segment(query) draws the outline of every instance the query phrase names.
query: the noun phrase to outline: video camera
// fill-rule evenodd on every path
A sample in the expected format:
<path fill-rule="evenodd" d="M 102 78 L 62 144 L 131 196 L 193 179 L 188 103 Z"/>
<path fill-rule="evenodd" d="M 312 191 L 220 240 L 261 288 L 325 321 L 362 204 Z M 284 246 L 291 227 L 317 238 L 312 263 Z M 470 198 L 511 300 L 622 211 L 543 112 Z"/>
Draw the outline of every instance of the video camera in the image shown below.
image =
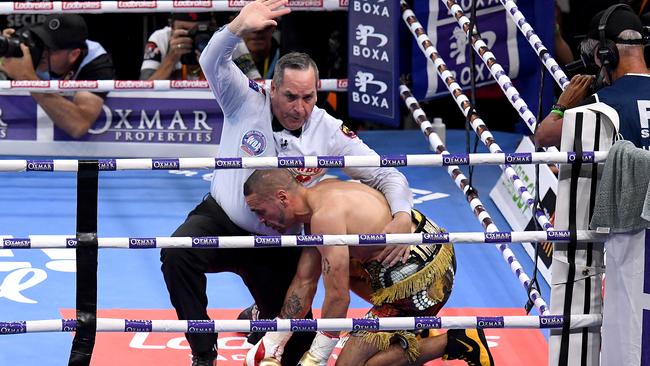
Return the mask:
<path fill-rule="evenodd" d="M 30 53 L 33 63 L 34 68 L 36 68 L 40 62 L 44 47 L 42 42 L 38 36 L 32 32 L 26 27 L 17 30 L 9 37 L 0 36 L 0 57 L 23 57 L 23 53 L 19 45 L 23 43 L 30 49 Z"/>
<path fill-rule="evenodd" d="M 207 45 L 213 34 L 216 32 L 217 28 L 213 26 L 206 24 L 198 24 L 191 28 L 188 32 L 187 37 L 192 38 L 192 49 L 190 53 L 184 54 L 181 58 L 181 63 L 187 65 L 197 65 L 198 61 L 196 51 L 202 52 Z"/>

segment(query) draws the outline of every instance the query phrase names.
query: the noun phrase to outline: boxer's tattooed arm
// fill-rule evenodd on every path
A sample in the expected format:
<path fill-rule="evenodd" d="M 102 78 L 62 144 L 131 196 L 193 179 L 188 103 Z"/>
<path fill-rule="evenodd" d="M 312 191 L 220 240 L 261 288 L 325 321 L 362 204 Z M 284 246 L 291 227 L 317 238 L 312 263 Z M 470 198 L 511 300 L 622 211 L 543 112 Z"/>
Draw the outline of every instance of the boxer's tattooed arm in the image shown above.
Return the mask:
<path fill-rule="evenodd" d="M 327 258 L 323 258 L 322 263 L 322 273 L 325 275 L 329 274 L 331 271 L 331 265 L 328 259 Z"/>

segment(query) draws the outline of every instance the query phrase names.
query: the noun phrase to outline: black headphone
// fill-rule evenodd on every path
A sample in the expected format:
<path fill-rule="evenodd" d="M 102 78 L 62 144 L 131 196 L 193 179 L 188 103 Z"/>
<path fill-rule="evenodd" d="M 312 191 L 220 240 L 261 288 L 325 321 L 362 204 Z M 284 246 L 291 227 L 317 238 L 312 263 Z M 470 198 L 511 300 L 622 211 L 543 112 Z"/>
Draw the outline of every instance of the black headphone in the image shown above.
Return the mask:
<path fill-rule="evenodd" d="M 606 38 L 606 29 L 609 19 L 614 12 L 619 9 L 633 12 L 630 6 L 623 4 L 617 4 L 609 7 L 603 14 L 600 19 L 598 27 L 599 35 L 599 45 L 597 51 L 597 55 L 602 65 L 610 72 L 616 68 L 619 62 L 619 54 L 615 42 Z"/>

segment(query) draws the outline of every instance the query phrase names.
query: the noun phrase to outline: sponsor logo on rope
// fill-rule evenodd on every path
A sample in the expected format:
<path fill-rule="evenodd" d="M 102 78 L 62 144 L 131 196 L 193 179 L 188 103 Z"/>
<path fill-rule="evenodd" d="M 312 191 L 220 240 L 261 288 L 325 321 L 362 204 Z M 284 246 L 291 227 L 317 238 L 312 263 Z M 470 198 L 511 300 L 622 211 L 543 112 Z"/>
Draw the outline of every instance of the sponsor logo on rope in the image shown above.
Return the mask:
<path fill-rule="evenodd" d="M 304 167 L 305 163 L 304 161 L 304 157 L 278 157 L 277 167 L 282 168 L 300 168 Z"/>
<path fill-rule="evenodd" d="M 337 82 L 337 88 L 342 88 L 346 89 L 348 86 L 348 79 L 337 79 L 336 84 Z"/>
<path fill-rule="evenodd" d="M 115 80 L 114 85 L 115 89 L 154 89 L 154 80 Z"/>
<path fill-rule="evenodd" d="M 242 159 L 240 158 L 215 158 L 215 169 L 231 169 L 242 168 Z"/>
<path fill-rule="evenodd" d="M 415 329 L 437 329 L 441 328 L 441 321 L 440 317 L 415 317 Z"/>
<path fill-rule="evenodd" d="M 594 152 L 583 152 L 582 155 L 582 162 L 587 163 L 593 163 L 594 161 L 594 156 L 595 158 Z M 575 162 L 579 159 L 578 155 L 574 152 L 571 152 L 567 154 L 567 161 L 570 162 Z"/>
<path fill-rule="evenodd" d="M 219 238 L 217 237 L 193 237 L 192 240 L 192 247 L 197 248 L 218 248 L 219 246 Z"/>
<path fill-rule="evenodd" d="M 504 321 L 503 317 L 477 317 L 477 327 L 482 328 L 503 328 L 504 326 Z"/>
<path fill-rule="evenodd" d="M 155 170 L 177 170 L 180 168 L 180 164 L 179 159 L 152 159 L 152 169 Z"/>
<path fill-rule="evenodd" d="M 405 155 L 382 155 L 380 159 L 380 166 L 383 167 L 391 167 L 406 166 L 407 164 L 407 160 Z"/>
<path fill-rule="evenodd" d="M 77 246 L 77 239 L 75 238 L 66 238 L 66 248 L 76 248 Z"/>
<path fill-rule="evenodd" d="M 65 332 L 69 332 L 76 331 L 77 325 L 76 319 L 62 319 L 62 331 Z"/>
<path fill-rule="evenodd" d="M 150 8 L 156 8 L 157 6 L 157 1 L 153 0 L 151 1 L 118 1 L 117 3 L 117 7 L 121 9 L 125 9 Z"/>
<path fill-rule="evenodd" d="M 3 248 L 7 249 L 8 248 L 30 248 L 31 244 L 31 240 L 28 238 L 11 238 L 9 239 L 3 239 Z"/>
<path fill-rule="evenodd" d="M 151 332 L 153 328 L 152 325 L 152 321 L 150 320 L 133 320 L 125 319 L 125 324 L 124 331 L 127 332 Z"/>
<path fill-rule="evenodd" d="M 51 161 L 43 160 L 27 160 L 27 171 L 54 171 L 54 162 L 50 160 Z"/>
<path fill-rule="evenodd" d="M 546 231 L 547 239 L 547 240 L 551 241 L 564 240 L 570 240 L 571 235 L 570 231 L 560 230 L 549 230 L 551 231 Z"/>
<path fill-rule="evenodd" d="M 69 10 L 79 10 L 102 9 L 101 1 L 62 1 L 62 10 L 66 11 Z"/>
<path fill-rule="evenodd" d="M 468 165 L 469 163 L 469 155 L 467 154 L 444 154 L 442 157 L 443 162 L 443 166 L 458 165 Z"/>
<path fill-rule="evenodd" d="M 255 130 L 250 130 L 243 135 L 240 148 L 247 154 L 250 156 L 258 156 L 264 153 L 266 149 L 266 136 L 262 132 Z"/>
<path fill-rule="evenodd" d="M 10 84 L 11 88 L 49 88 L 50 86 L 50 81 L 48 80 L 11 80 Z"/>
<path fill-rule="evenodd" d="M 215 326 L 213 321 L 207 320 L 188 320 L 188 332 L 193 333 L 215 333 Z"/>
<path fill-rule="evenodd" d="M 43 2 L 14 2 L 13 5 L 13 9 L 16 10 L 52 10 L 53 8 L 53 3 L 50 1 L 45 1 Z"/>
<path fill-rule="evenodd" d="M 129 248 L 137 249 L 152 248 L 156 248 L 156 239 L 154 238 L 129 238 Z"/>
<path fill-rule="evenodd" d="M 549 315 L 545 316 L 540 316 L 539 318 L 539 322 L 540 328 L 558 328 L 563 326 L 564 320 L 563 316 L 559 315 Z"/>
<path fill-rule="evenodd" d="M 297 238 L 297 245 L 322 245 L 323 243 L 323 236 L 321 235 L 298 235 Z"/>
<path fill-rule="evenodd" d="M 98 89 L 98 81 L 94 80 L 59 80 L 58 85 L 60 89 L 74 89 L 79 88 L 94 89 Z"/>
<path fill-rule="evenodd" d="M 250 331 L 277 331 L 277 322 L 274 320 L 251 320 L 250 323 Z"/>
<path fill-rule="evenodd" d="M 317 164 L 319 168 L 340 168 L 345 167 L 345 162 L 344 157 L 340 156 L 318 156 L 317 159 Z"/>
<path fill-rule="evenodd" d="M 385 244 L 386 242 L 386 235 L 384 234 L 360 234 L 359 237 L 359 244 Z"/>
<path fill-rule="evenodd" d="M 114 159 L 99 159 L 98 162 L 99 170 L 102 171 L 114 171 L 117 169 L 116 164 L 116 160 Z"/>
<path fill-rule="evenodd" d="M 293 320 L 290 320 L 291 327 L 291 331 L 293 332 L 298 331 L 317 331 L 317 322 L 315 319 L 311 320 L 312 319 L 304 320 L 297 320 L 291 319 Z"/>
<path fill-rule="evenodd" d="M 505 157 L 505 161 L 508 163 L 515 164 L 523 164 L 532 163 L 532 154 L 530 153 L 507 153 Z"/>
<path fill-rule="evenodd" d="M 204 89 L 209 88 L 209 83 L 205 80 L 171 80 L 171 85 L 170 83 L 171 88 L 175 88 L 196 89 Z"/>
<path fill-rule="evenodd" d="M 488 233 L 484 233 L 485 241 L 487 243 L 496 243 L 511 242 L 511 233 L 509 232 L 492 232 Z"/>
<path fill-rule="evenodd" d="M 24 321 L 14 321 L 12 322 L 0 322 L 0 334 L 13 334 L 26 333 L 26 322 Z"/>
<path fill-rule="evenodd" d="M 255 236 L 254 239 L 254 246 L 257 247 L 277 247 L 281 246 L 281 237 L 279 236 Z"/>
<path fill-rule="evenodd" d="M 445 232 L 443 233 L 422 233 L 422 242 L 427 244 L 448 243 L 449 241 L 449 233 Z"/>
<path fill-rule="evenodd" d="M 378 330 L 379 328 L 379 319 L 352 319 L 352 325 L 353 330 Z"/>
<path fill-rule="evenodd" d="M 199 7 L 210 8 L 212 7 L 212 1 L 210 0 L 196 1 L 190 1 L 174 0 L 172 4 L 173 8 L 179 8 L 190 7 L 195 8 Z"/>

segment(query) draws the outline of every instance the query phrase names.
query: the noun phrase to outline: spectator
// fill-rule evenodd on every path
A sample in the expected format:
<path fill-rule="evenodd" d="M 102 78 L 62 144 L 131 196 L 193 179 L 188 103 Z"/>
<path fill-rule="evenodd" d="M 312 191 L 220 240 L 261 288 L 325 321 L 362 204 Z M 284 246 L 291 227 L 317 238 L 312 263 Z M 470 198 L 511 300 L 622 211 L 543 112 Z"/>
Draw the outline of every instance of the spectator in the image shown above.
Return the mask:
<path fill-rule="evenodd" d="M 111 57 L 99 43 L 88 40 L 87 25 L 81 16 L 74 14 L 55 14 L 47 16 L 43 23 L 27 28 L 31 34 L 42 41 L 43 49 L 38 63 L 34 62 L 29 47 L 24 44 L 20 45 L 23 56 L 4 58 L 0 66 L 0 70 L 12 80 L 109 80 L 114 78 L 114 69 Z M 79 138 L 86 134 L 101 112 L 106 93 L 96 93 L 85 91 L 77 91 L 71 99 L 54 93 L 40 93 L 32 92 L 31 95 L 58 127 L 74 138 Z M 15 33 L 14 29 L 8 28 L 3 31 L 3 36 L 9 37 Z"/>

